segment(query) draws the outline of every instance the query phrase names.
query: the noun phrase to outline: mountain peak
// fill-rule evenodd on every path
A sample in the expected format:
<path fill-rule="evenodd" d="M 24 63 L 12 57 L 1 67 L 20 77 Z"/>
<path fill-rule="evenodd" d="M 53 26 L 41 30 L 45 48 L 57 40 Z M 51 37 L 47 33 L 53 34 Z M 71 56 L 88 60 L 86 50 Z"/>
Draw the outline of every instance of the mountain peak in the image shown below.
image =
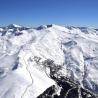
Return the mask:
<path fill-rule="evenodd" d="M 21 26 L 15 24 L 11 24 L 6 27 L 10 28 L 20 28 Z"/>

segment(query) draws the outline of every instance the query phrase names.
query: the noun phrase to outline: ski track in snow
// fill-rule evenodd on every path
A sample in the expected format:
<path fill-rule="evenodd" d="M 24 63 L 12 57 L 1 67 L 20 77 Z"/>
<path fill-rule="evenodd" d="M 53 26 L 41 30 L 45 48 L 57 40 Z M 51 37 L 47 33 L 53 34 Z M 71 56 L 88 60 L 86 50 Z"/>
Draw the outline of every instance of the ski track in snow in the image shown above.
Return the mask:
<path fill-rule="evenodd" d="M 28 66 L 30 66 L 26 63 L 25 58 L 26 54 L 25 55 L 23 58 L 25 64 L 26 64 L 26 68 L 29 73 L 30 77 L 31 77 L 32 83 L 26 87 L 25 91 L 24 92 L 21 97 L 22 98 L 24 98 L 25 93 L 27 92 L 28 88 L 32 86 L 33 82 L 33 79 L 31 74 L 29 70 L 28 71 Z M 30 49 L 27 50 L 32 51 Z M 24 50 L 23 49 L 23 51 L 24 51 Z"/>

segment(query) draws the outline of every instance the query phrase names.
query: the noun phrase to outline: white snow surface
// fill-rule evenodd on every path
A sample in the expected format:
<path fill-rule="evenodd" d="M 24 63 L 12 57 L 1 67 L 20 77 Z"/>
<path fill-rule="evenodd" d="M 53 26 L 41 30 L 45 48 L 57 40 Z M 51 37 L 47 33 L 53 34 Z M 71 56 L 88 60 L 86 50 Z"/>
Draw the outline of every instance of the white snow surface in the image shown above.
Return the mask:
<path fill-rule="evenodd" d="M 35 98 L 45 91 L 47 88 L 55 84 L 53 80 L 49 78 L 45 72 L 45 69 L 40 66 L 40 64 L 36 64 L 33 60 L 32 62 L 29 60 L 35 56 L 42 58 L 43 61 L 47 59 L 49 59 L 53 60 L 56 64 L 60 64 L 60 65 L 64 64 L 65 72 L 64 74 L 69 77 L 72 77 L 72 79 L 79 81 L 82 87 L 86 87 L 96 92 L 97 87 L 98 90 L 98 38 L 98 31 L 93 28 L 85 28 L 85 31 L 83 28 L 75 27 L 66 27 L 52 24 L 50 27 L 44 26 L 46 27 L 39 30 L 30 28 L 30 29 L 20 31 L 19 32 L 18 27 L 21 28 L 21 26 L 14 25 L 17 29 L 18 30 L 13 32 L 12 34 L 12 30 L 7 29 L 5 34 L 3 35 L 0 34 L 0 98 Z M 17 61 L 18 65 L 17 69 L 13 70 L 12 71 L 13 65 L 14 67 Z M 22 34 L 17 36 L 13 34 L 18 32 Z M 4 33 L 1 31 L 4 29 L 0 28 L 0 33 Z M 94 85 L 96 85 L 95 89 Z"/>

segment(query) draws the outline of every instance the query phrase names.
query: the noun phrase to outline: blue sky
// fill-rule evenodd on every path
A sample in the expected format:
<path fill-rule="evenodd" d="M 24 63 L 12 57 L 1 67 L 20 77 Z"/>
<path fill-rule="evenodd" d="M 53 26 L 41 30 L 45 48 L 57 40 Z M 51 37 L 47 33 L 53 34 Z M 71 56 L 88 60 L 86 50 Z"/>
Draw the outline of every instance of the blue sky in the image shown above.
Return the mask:
<path fill-rule="evenodd" d="M 56 24 L 65 25 L 82 26 L 91 26 L 98 27 L 98 0 L 0 0 L 0 25 L 7 25 L 13 23 L 23 25 L 32 26 L 30 25 L 35 26 L 43 24 L 52 24 L 52 23 Z"/>

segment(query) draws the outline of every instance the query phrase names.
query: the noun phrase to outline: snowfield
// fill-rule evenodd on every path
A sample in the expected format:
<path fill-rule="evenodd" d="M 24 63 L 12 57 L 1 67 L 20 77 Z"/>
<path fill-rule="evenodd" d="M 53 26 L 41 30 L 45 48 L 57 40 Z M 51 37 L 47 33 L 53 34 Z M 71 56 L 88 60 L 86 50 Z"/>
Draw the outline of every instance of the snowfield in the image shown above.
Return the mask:
<path fill-rule="evenodd" d="M 41 62 L 42 62 L 48 59 L 53 60 L 55 64 L 62 65 L 60 66 L 64 68 L 62 70 L 60 73 L 70 78 L 74 81 L 78 81 L 78 82 L 81 86 L 82 87 L 90 90 L 96 94 L 98 94 L 98 30 L 94 28 L 86 27 L 71 27 L 73 26 L 68 27 L 56 25 L 55 24 L 51 25 L 44 25 L 36 28 L 32 28 L 24 27 L 13 24 L 10 25 L 6 27 L 0 27 L 0 98 L 36 98 L 45 91 L 45 90 L 51 86 L 56 84 L 54 80 L 53 80 L 47 75 L 46 68 Z M 39 59 L 34 60 L 34 57 L 38 57 Z"/>

